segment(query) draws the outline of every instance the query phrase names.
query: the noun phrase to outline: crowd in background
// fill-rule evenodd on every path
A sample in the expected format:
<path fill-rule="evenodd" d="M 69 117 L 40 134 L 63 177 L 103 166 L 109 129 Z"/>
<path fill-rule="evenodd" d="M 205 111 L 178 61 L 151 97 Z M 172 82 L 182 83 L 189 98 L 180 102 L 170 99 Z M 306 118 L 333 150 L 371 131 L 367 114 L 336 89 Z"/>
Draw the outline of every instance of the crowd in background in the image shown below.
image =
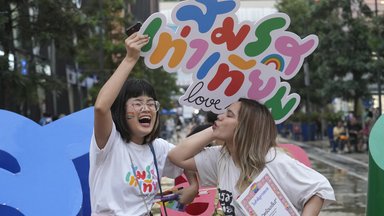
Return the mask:
<path fill-rule="evenodd" d="M 374 124 L 380 115 L 378 108 L 372 108 L 365 111 L 365 116 L 355 116 L 351 113 L 341 118 L 333 125 L 331 125 L 328 131 L 324 133 L 329 141 L 330 151 L 336 153 L 362 153 L 368 151 L 369 147 L 369 134 Z M 161 137 L 168 140 L 178 141 L 182 138 L 179 132 L 183 129 L 186 133 L 186 136 L 189 136 L 213 125 L 214 122 L 217 118 L 217 114 L 210 112 L 201 112 L 195 115 L 190 119 L 185 119 L 180 115 L 176 114 L 163 116 L 163 124 Z M 303 127 L 300 122 L 296 122 L 289 125 L 286 122 L 283 129 L 279 130 L 281 136 L 288 137 L 298 141 L 305 141 Z M 313 124 L 313 136 L 315 140 L 324 139 L 321 129 L 321 124 L 319 120 Z"/>
<path fill-rule="evenodd" d="M 299 141 L 311 141 L 328 139 L 329 143 L 330 151 L 336 153 L 360 153 L 368 151 L 369 147 L 369 136 L 371 129 L 376 121 L 379 117 L 380 113 L 378 108 L 373 108 L 369 109 L 366 109 L 363 116 L 357 116 L 352 113 L 349 113 L 338 119 L 334 122 L 326 122 L 323 128 L 320 120 L 308 123 L 306 122 L 285 122 L 279 125 L 277 125 L 279 133 L 282 137 L 290 138 Z"/>
<path fill-rule="evenodd" d="M 351 152 L 359 153 L 366 152 L 369 148 L 369 136 L 371 129 L 378 118 L 380 114 L 377 108 L 370 110 L 366 110 L 366 114 L 363 118 L 355 116 L 352 114 L 350 114 L 343 119 L 340 119 L 337 124 L 333 128 L 332 132 L 333 137 L 330 137 L 330 141 L 331 151 L 335 153 L 339 152 L 344 153 L 353 153 Z"/>
<path fill-rule="evenodd" d="M 180 133 L 183 130 L 186 134 L 187 137 L 193 134 L 201 131 L 213 125 L 215 120 L 217 120 L 217 114 L 210 112 L 205 112 L 201 111 L 200 113 L 194 115 L 189 119 L 184 119 L 182 115 L 177 114 L 167 115 L 162 115 L 162 125 L 161 130 L 160 137 L 167 140 L 178 141 L 182 138 L 186 138 Z"/>
<path fill-rule="evenodd" d="M 372 127 L 380 115 L 379 111 L 376 107 L 372 109 L 367 109 L 364 117 L 355 116 L 351 113 L 347 115 L 342 119 L 339 119 L 335 125 L 328 131 L 327 135 L 329 140 L 331 152 L 338 153 L 350 153 L 354 152 L 359 153 L 366 152 L 369 148 L 369 134 Z M 188 136 L 203 130 L 208 127 L 212 126 L 214 122 L 217 118 L 217 114 L 210 112 L 202 112 L 195 115 L 190 119 L 184 119 L 182 115 L 176 114 L 162 116 L 161 138 L 168 140 L 177 141 L 183 138 L 180 132 L 181 130 L 185 130 Z M 303 132 L 301 124 L 296 122 L 291 125 L 290 127 L 283 131 L 280 130 L 280 134 L 285 137 L 289 137 L 295 140 L 303 140 Z M 53 116 L 49 113 L 44 113 L 39 122 L 39 124 L 43 126 L 65 116 L 63 113 L 58 116 Z M 321 139 L 322 135 L 320 121 L 314 124 L 315 139 Z"/>

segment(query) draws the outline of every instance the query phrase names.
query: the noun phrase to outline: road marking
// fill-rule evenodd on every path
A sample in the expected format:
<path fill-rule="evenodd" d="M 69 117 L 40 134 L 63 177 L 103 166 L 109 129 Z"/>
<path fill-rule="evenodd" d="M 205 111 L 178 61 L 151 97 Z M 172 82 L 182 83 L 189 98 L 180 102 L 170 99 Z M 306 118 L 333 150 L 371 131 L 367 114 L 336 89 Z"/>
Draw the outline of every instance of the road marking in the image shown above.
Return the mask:
<path fill-rule="evenodd" d="M 337 154 L 338 153 L 333 153 L 332 152 L 333 156 L 344 159 L 345 160 L 347 160 L 351 162 L 359 164 L 367 168 L 369 167 L 368 163 L 362 162 L 353 158 L 343 155 Z M 330 153 L 326 151 L 317 147 L 313 147 L 315 150 L 323 153 Z M 310 147 L 306 144 L 303 144 L 303 146 L 305 146 Z"/>
<path fill-rule="evenodd" d="M 312 158 L 321 162 L 329 165 L 337 169 L 343 170 L 347 172 L 350 175 L 365 181 L 368 181 L 368 178 L 364 176 L 358 174 L 345 168 L 345 167 L 340 166 L 330 162 L 331 161 L 321 160 L 325 158 L 322 158 L 318 157 L 313 155 L 314 154 L 308 154 L 310 158 Z"/>
<path fill-rule="evenodd" d="M 368 181 L 368 177 L 360 175 L 357 173 L 352 171 L 345 167 L 331 163 L 334 161 L 328 161 L 327 158 L 323 157 L 319 157 L 309 152 L 307 152 L 308 156 L 313 159 L 319 161 L 337 169 L 339 169 L 345 171 L 350 175 L 360 179 L 364 181 Z M 279 143 L 290 143 L 295 144 L 301 147 L 308 148 L 312 148 L 316 151 L 317 151 L 326 155 L 330 155 L 330 153 L 317 147 L 311 146 L 307 144 L 295 141 L 289 140 L 282 138 L 278 137 L 278 141 L 282 141 Z M 369 168 L 368 164 L 349 157 L 332 153 L 333 154 L 332 156 L 338 157 L 345 160 L 358 164 L 365 167 L 365 168 Z"/>

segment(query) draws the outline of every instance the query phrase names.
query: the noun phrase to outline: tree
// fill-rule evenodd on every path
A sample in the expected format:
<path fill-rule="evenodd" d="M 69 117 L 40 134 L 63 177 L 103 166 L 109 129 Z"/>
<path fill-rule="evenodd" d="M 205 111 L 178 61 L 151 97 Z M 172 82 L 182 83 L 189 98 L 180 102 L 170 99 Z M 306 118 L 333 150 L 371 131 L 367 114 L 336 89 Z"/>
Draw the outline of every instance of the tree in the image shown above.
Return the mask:
<path fill-rule="evenodd" d="M 176 84 L 176 73 L 170 73 L 160 68 L 158 69 L 148 69 L 144 64 L 143 60 L 140 60 L 138 65 L 133 73 L 133 77 L 145 79 L 152 83 L 156 91 L 158 99 L 160 102 L 162 107 L 166 109 L 170 109 L 175 107 L 174 101 L 172 100 L 173 96 L 179 95 L 179 88 Z"/>
<path fill-rule="evenodd" d="M 59 93 L 64 90 L 66 83 L 66 77 L 50 76 L 38 70 L 39 66 L 49 65 L 52 61 L 48 57 L 49 47 L 55 47 L 59 56 L 70 60 L 67 64 L 72 64 L 83 73 L 83 78 L 89 75 L 96 75 L 99 79 L 99 84 L 89 91 L 90 96 L 93 100 L 101 86 L 115 69 L 119 61 L 125 54 L 125 49 L 122 43 L 125 37 L 123 29 L 134 21 L 125 3 L 135 2 L 131 0 L 106 1 L 94 0 L 84 2 L 81 9 L 76 8 L 72 1 L 38 0 L 23 1 L 13 0 L 8 1 L 0 0 L 0 48 L 5 53 L 0 58 L 0 108 L 14 111 L 35 120 L 40 116 L 38 91 L 42 90 L 48 93 L 55 91 Z M 153 83 L 164 98 L 161 102 L 169 108 L 170 102 L 166 98 L 175 93 L 176 85 L 173 75 L 164 72 L 161 79 L 148 77 Z M 135 67 L 134 75 L 139 74 L 136 70 L 145 68 L 142 62 Z M 16 59 L 10 64 L 8 60 L 11 55 Z M 156 76 L 160 73 L 153 72 L 145 76 Z M 23 71 L 27 71 L 29 75 L 22 75 Z M 23 65 L 19 64 L 23 59 Z M 168 83 L 165 86 L 162 82 Z"/>
<path fill-rule="evenodd" d="M 76 29 L 78 18 L 80 13 L 70 1 L 39 0 L 23 1 L 12 0 L 8 1 L 0 0 L 1 15 L 0 24 L 0 47 L 3 51 L 4 55 L 0 57 L 0 85 L 1 89 L 0 94 L 0 108 L 7 109 L 19 113 L 28 117 L 38 116 L 39 111 L 36 107 L 38 106 L 38 89 L 42 89 L 48 92 L 62 90 L 64 86 L 63 82 L 55 76 L 50 76 L 42 71 L 40 66 L 49 65 L 49 60 L 46 55 L 41 55 L 51 43 L 54 39 L 58 48 L 63 52 L 69 52 L 73 51 L 72 39 L 73 33 L 72 29 Z M 13 62 L 7 61 L 10 57 L 14 58 Z"/>
<path fill-rule="evenodd" d="M 372 74 L 369 80 L 373 83 L 377 83 L 378 84 L 379 106 L 380 111 L 382 108 L 382 103 L 381 99 L 382 91 L 383 78 L 382 71 L 384 67 L 384 42 L 383 44 L 384 38 L 384 16 L 382 13 L 380 16 L 376 15 L 373 20 L 372 24 L 371 33 L 371 37 L 369 42 L 370 46 L 374 52 L 372 68 L 373 73 Z"/>
<path fill-rule="evenodd" d="M 125 5 L 123 1 L 103 1 L 100 6 L 100 1 L 92 1 L 82 9 L 86 16 L 86 28 L 89 29 L 90 34 L 83 34 L 83 37 L 79 38 L 79 43 L 77 48 L 78 60 L 80 67 L 85 76 L 92 74 L 96 74 L 99 79 L 99 83 L 92 88 L 89 92 L 92 101 L 94 101 L 101 87 L 110 76 L 126 54 L 124 43 L 125 35 L 124 31 L 126 27 L 131 26 L 134 22 L 132 15 L 128 10 L 129 6 Z M 168 109 L 173 107 L 172 95 L 178 94 L 178 88 L 176 84 L 176 79 L 175 74 L 171 74 L 161 69 L 151 70 L 146 67 L 143 61 L 138 61 L 132 72 L 131 77 L 143 78 L 149 81 L 155 88 L 160 102 L 163 107 Z"/>
<path fill-rule="evenodd" d="M 306 37 L 310 34 L 315 34 L 319 36 L 317 31 L 316 33 L 314 27 L 312 24 L 314 22 L 314 18 L 312 15 L 313 10 L 313 6 L 310 1 L 306 0 L 295 0 L 291 1 L 287 0 L 282 0 L 275 6 L 278 10 L 287 14 L 290 16 L 291 22 L 289 30 L 297 34 L 302 38 Z M 316 73 L 316 62 L 314 62 L 314 53 L 305 59 L 308 66 L 310 81 L 310 86 L 305 86 L 305 79 L 304 66 L 301 70 L 290 82 L 292 86 L 292 91 L 296 92 L 301 95 L 303 100 L 311 102 L 312 106 L 312 111 L 315 111 L 316 107 L 322 107 L 324 102 L 328 100 L 324 98 L 324 97 L 319 90 L 323 84 L 325 77 Z M 316 48 L 315 53 L 318 51 Z M 309 110 L 309 107 L 306 108 Z"/>
<path fill-rule="evenodd" d="M 360 100 L 369 96 L 367 76 L 371 73 L 370 66 L 372 59 L 372 51 L 368 44 L 370 36 L 370 26 L 372 11 L 360 0 L 345 0 L 341 1 L 321 1 L 316 10 L 315 16 L 320 20 L 323 15 L 324 18 L 328 17 L 327 21 L 332 23 L 332 28 L 326 31 L 330 32 L 332 37 L 323 37 L 324 46 L 320 47 L 319 53 L 320 67 L 322 71 L 326 71 L 330 78 L 324 90 L 325 94 L 330 94 L 334 97 L 339 97 L 353 101 L 355 115 L 360 115 L 361 111 L 359 108 Z M 326 29 L 328 23 L 321 23 L 319 30 Z"/>
<path fill-rule="evenodd" d="M 354 102 L 354 111 L 358 112 L 359 101 L 363 98 L 369 96 L 367 76 L 371 73 L 370 67 L 372 59 L 372 51 L 368 44 L 370 36 L 370 25 L 372 13 L 362 0 L 322 0 L 318 1 L 288 0 L 281 0 L 278 5 L 279 10 L 286 12 L 293 19 L 292 26 L 296 25 L 294 21 L 304 26 L 319 37 L 319 46 L 312 56 L 308 61 L 310 66 L 311 76 L 311 88 L 315 90 L 309 95 L 323 106 L 323 103 L 329 103 L 334 97 L 340 97 Z M 299 34 L 304 33 L 304 29 L 297 28 Z M 308 7 L 298 7 L 294 4 L 306 5 Z M 294 88 L 302 89 L 302 87 L 294 85 Z M 312 103 L 316 102 L 312 99 Z"/>

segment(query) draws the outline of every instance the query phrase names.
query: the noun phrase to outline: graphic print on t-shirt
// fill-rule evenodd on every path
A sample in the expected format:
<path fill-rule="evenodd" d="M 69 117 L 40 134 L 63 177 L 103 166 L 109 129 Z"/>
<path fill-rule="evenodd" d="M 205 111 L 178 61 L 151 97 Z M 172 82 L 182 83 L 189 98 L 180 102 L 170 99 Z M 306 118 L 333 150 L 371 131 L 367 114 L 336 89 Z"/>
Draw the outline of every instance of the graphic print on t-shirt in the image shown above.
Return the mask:
<path fill-rule="evenodd" d="M 138 170 L 138 166 L 134 166 L 134 170 L 136 174 L 137 180 L 138 178 L 138 184 L 135 180 L 135 175 L 130 171 L 126 174 L 125 181 L 125 182 L 129 184 L 129 186 L 138 187 L 139 183 L 140 187 L 144 194 L 145 193 L 150 193 L 157 190 L 157 178 L 155 170 L 149 165 L 147 165 L 145 170 Z"/>
<path fill-rule="evenodd" d="M 235 210 L 233 205 L 231 205 L 233 198 L 233 194 L 230 192 L 225 190 L 221 190 L 220 188 L 218 189 L 219 193 L 219 201 L 223 211 L 225 215 L 235 216 Z"/>

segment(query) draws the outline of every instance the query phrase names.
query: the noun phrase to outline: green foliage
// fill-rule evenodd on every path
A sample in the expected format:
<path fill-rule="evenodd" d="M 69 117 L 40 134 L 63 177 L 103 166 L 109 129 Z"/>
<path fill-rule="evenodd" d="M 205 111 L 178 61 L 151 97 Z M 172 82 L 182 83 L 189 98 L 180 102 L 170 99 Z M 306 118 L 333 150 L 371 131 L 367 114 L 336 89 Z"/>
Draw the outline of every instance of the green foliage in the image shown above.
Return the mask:
<path fill-rule="evenodd" d="M 38 94 L 38 90 L 42 89 L 48 92 L 54 91 L 58 93 L 63 89 L 65 85 L 63 81 L 53 76 L 46 75 L 37 71 L 37 66 L 42 63 L 49 64 L 48 60 L 43 57 L 35 55 L 34 48 L 39 47 L 45 47 L 51 44 L 55 39 L 57 49 L 64 55 L 71 55 L 74 53 L 73 38 L 74 32 L 79 26 L 78 21 L 81 14 L 75 7 L 71 1 L 39 0 L 22 1 L 12 0 L 8 1 L 0 0 L 0 48 L 5 53 L 0 62 L 0 107 L 6 109 L 14 111 L 26 116 L 31 117 L 30 111 L 32 107 L 37 106 L 39 101 Z M 28 74 L 27 76 L 21 74 L 22 67 L 19 64 L 22 57 L 26 62 Z M 13 69 L 9 67 L 7 59 L 11 54 L 14 58 L 13 65 Z"/>
<path fill-rule="evenodd" d="M 382 13 L 382 15 L 375 17 L 374 17 L 370 34 L 371 34 L 370 40 L 368 42 L 370 46 L 374 53 L 373 60 L 372 64 L 370 65 L 373 72 L 373 74 L 369 77 L 369 81 L 375 83 L 379 81 L 379 78 L 383 84 L 382 80 L 383 74 L 382 76 L 382 71 L 384 67 L 384 42 L 383 44 L 384 38 L 384 16 Z"/>
<path fill-rule="evenodd" d="M 142 58 L 137 64 L 134 69 L 132 76 L 133 77 L 144 79 L 150 82 L 154 87 L 156 91 L 158 99 L 161 104 L 162 108 L 169 109 L 173 108 L 176 106 L 172 97 L 179 94 L 179 89 L 176 83 L 176 73 L 169 73 L 162 69 L 150 69 L 145 66 Z"/>
<path fill-rule="evenodd" d="M 0 58 L 0 106 L 7 106 L 14 103 L 13 107 L 22 107 L 37 103 L 36 90 L 41 87 L 49 92 L 62 90 L 65 85 L 64 81 L 53 77 L 49 77 L 36 73 L 35 67 L 38 61 L 33 52 L 33 47 L 50 45 L 53 39 L 61 56 L 70 58 L 75 57 L 80 69 L 84 75 L 97 75 L 100 82 L 89 92 L 93 101 L 101 86 L 110 76 L 125 55 L 124 38 L 124 28 L 132 24 L 133 16 L 127 12 L 127 3 L 132 2 L 123 0 L 109 1 L 88 0 L 79 11 L 71 1 L 39 0 L 20 1 L 16 0 L 0 0 L 0 47 L 5 53 L 5 57 Z M 372 20 L 373 13 L 362 0 L 279 0 L 276 6 L 278 10 L 287 13 L 291 19 L 290 30 L 302 37 L 312 34 L 318 35 L 320 43 L 314 53 L 306 59 L 309 64 L 311 86 L 304 86 L 304 74 L 302 70 L 299 74 L 290 81 L 293 92 L 297 92 L 304 98 L 308 97 L 311 103 L 311 107 L 322 107 L 336 97 L 340 97 L 357 101 L 361 98 L 368 97 L 368 82 L 376 82 L 384 65 L 384 16 L 378 16 Z M 140 61 L 134 69 L 132 76 L 144 78 L 148 80 L 155 86 L 163 106 L 169 108 L 173 106 L 171 96 L 179 92 L 175 82 L 175 76 L 160 69 L 150 70 Z M 17 62 L 21 55 L 27 59 L 30 73 L 30 79 L 20 74 L 20 66 Z M 15 54 L 15 65 L 16 71 L 8 71 L 9 66 L 7 62 L 8 54 Z M 37 12 L 34 16 L 30 16 L 30 9 Z M 14 43 L 15 40 L 22 42 L 16 47 Z M 373 50 L 376 54 L 375 59 L 371 58 Z M 12 34 L 16 28 L 18 35 Z M 77 43 L 73 43 L 75 34 Z"/>
<path fill-rule="evenodd" d="M 307 24 L 310 23 L 311 19 L 311 14 L 310 5 L 308 0 L 281 0 L 276 6 L 276 8 L 280 11 L 286 13 L 291 19 L 291 24 L 289 28 L 289 30 L 296 33 L 300 36 L 307 36 L 311 26 Z"/>
<path fill-rule="evenodd" d="M 297 112 L 296 112 L 291 116 L 290 116 L 288 120 L 291 122 L 308 122 L 306 123 L 314 122 L 320 119 L 320 115 L 319 113 L 314 111 L 314 112 L 305 113 L 300 111 Z"/>
<path fill-rule="evenodd" d="M 341 112 L 325 112 L 323 113 L 323 117 L 327 122 L 327 123 L 332 125 L 336 125 L 338 121 L 343 120 L 344 113 L 340 111 Z"/>
<path fill-rule="evenodd" d="M 298 111 L 300 112 L 295 112 L 288 120 L 288 121 L 293 122 L 309 123 L 318 121 L 321 119 L 323 119 L 329 124 L 335 125 L 338 121 L 343 119 L 344 113 L 340 111 L 341 112 L 326 111 L 322 113 L 314 112 L 306 113 L 302 112 Z"/>
<path fill-rule="evenodd" d="M 85 15 L 84 22 L 84 26 L 92 33 L 83 35 L 78 41 L 77 54 L 77 60 L 84 75 L 92 75 L 96 74 L 99 79 L 99 83 L 89 90 L 89 95 L 92 101 L 96 99 L 98 92 L 102 86 L 111 75 L 126 54 L 126 50 L 124 44 L 125 35 L 124 31 L 125 27 L 132 25 L 134 19 L 131 14 L 127 13 L 123 14 L 121 13 L 124 8 L 124 1 L 102 1 L 101 11 L 98 2 L 93 2 L 86 7 L 82 9 Z M 172 96 L 178 94 L 178 88 L 176 85 L 176 74 L 171 74 L 161 69 L 152 70 L 147 68 L 141 59 L 133 69 L 131 76 L 148 80 L 154 87 L 162 107 L 168 109 L 174 107 Z M 103 34 L 101 34 L 99 26 L 103 26 Z"/>
<path fill-rule="evenodd" d="M 340 97 L 349 100 L 355 101 L 355 110 L 358 100 L 369 95 L 368 87 L 369 81 L 365 78 L 372 76 L 372 46 L 369 46 L 371 26 L 371 20 L 372 12 L 366 4 L 361 0 L 321 0 L 317 1 L 297 0 L 280 0 L 277 6 L 279 10 L 288 14 L 291 19 L 291 30 L 299 35 L 304 36 L 313 33 L 319 37 L 319 46 L 315 51 L 307 60 L 309 64 L 310 78 L 310 89 L 304 86 L 304 76 L 299 74 L 291 81 L 292 89 L 304 97 L 308 94 L 312 107 L 322 107 L 331 101 L 334 97 Z M 371 43 L 374 44 L 380 43 L 381 38 Z"/>

